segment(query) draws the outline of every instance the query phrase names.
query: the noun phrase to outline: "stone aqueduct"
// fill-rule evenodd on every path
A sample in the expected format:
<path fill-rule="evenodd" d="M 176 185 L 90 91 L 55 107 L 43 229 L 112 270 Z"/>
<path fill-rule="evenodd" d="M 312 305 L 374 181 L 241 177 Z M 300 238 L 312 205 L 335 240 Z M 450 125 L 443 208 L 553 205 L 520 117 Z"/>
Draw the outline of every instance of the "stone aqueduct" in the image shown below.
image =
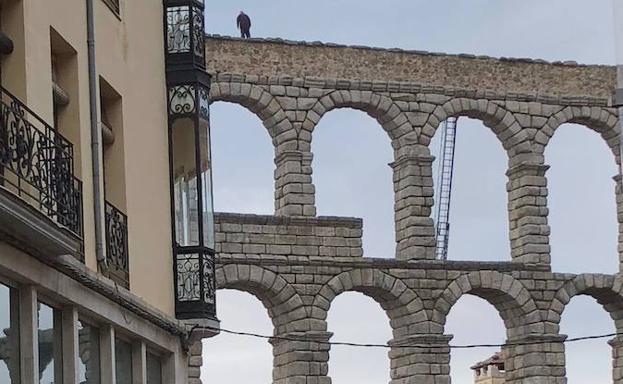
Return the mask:
<path fill-rule="evenodd" d="M 275 216 L 217 214 L 218 287 L 246 291 L 261 299 L 274 325 L 274 335 L 286 338 L 272 340 L 274 351 L 274 384 L 330 384 L 328 375 L 329 341 L 326 319 L 333 298 L 346 291 L 359 291 L 378 302 L 389 317 L 394 339 L 390 340 L 391 383 L 449 384 L 450 336 L 443 333 L 447 313 L 464 294 L 477 295 L 495 306 L 505 323 L 508 342 L 523 344 L 505 347 L 508 383 L 565 383 L 564 335 L 559 334 L 559 321 L 567 303 L 576 295 L 592 295 L 613 318 L 618 332 L 623 332 L 623 277 L 615 270 L 612 275 L 583 274 L 575 275 L 551 272 L 547 199 L 547 183 L 544 150 L 559 125 L 577 122 L 601 134 L 618 163 L 618 110 L 611 108 L 610 92 L 615 86 L 616 70 L 612 67 L 543 62 L 525 59 L 505 59 L 270 40 L 242 40 L 213 36 L 207 38 L 208 69 L 214 75 L 211 100 L 231 102 L 244 106 L 262 119 L 275 147 Z M 498 263 L 435 261 L 434 224 L 430 214 L 433 203 L 432 160 L 428 146 L 440 123 L 452 116 L 466 116 L 480 120 L 495 133 L 508 154 L 507 182 L 511 255 L 500 255 Z M 394 173 L 396 253 L 393 259 L 363 258 L 361 219 L 316 216 L 311 146 L 315 126 L 327 112 L 337 108 L 353 108 L 367 112 L 386 131 L 396 159 L 391 165 Z M 612 339 L 614 383 L 623 383 L 623 338 Z M 617 197 L 619 223 L 623 222 L 623 197 L 620 178 L 614 178 L 613 191 Z"/>

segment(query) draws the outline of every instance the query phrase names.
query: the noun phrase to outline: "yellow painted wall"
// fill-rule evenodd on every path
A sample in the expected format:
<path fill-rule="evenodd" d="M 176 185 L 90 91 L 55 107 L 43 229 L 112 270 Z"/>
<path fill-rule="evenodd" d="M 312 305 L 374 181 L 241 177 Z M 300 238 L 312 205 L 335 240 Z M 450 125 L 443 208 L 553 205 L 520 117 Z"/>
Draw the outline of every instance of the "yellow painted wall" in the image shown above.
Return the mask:
<path fill-rule="evenodd" d="M 114 155 L 123 157 L 115 161 L 125 179 L 125 190 L 117 188 L 111 198 L 116 206 L 127 211 L 129 224 L 130 272 L 131 291 L 166 313 L 174 314 L 174 306 L 171 245 L 170 205 L 163 33 L 162 2 L 152 0 L 121 0 L 121 13 L 119 18 L 100 0 L 95 0 L 97 76 L 105 79 L 122 98 L 123 130 L 116 137 L 122 144 Z M 3 86 L 15 94 L 40 116 L 51 124 L 53 119 L 50 34 L 51 27 L 76 51 L 76 96 L 71 99 L 72 112 L 76 114 L 80 129 L 70 138 L 76 147 L 76 173 L 83 182 L 84 197 L 85 242 L 86 264 L 91 269 L 97 269 L 95 256 L 91 151 L 86 23 L 86 2 L 82 0 L 2 0 L 2 30 L 14 40 L 16 46 L 13 54 L 2 61 L 2 74 Z"/>

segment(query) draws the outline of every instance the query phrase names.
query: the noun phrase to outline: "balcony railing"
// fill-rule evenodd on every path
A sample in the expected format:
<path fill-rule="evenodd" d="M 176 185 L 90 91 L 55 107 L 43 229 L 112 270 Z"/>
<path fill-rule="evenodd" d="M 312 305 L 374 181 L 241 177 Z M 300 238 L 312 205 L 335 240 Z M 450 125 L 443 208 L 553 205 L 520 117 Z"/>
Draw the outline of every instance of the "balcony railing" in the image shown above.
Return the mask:
<path fill-rule="evenodd" d="M 82 184 L 74 175 L 74 159 L 73 145 L 56 130 L 39 117 L 16 97 L 0 86 L 0 186 L 5 190 L 11 192 L 46 216 L 58 225 L 65 228 L 82 240 L 83 233 L 82 212 Z"/>
<path fill-rule="evenodd" d="M 106 200 L 105 210 L 106 228 L 106 245 L 107 273 L 108 277 L 123 287 L 129 288 L 129 260 L 128 237 L 128 225 L 127 216 Z"/>
<path fill-rule="evenodd" d="M 215 283 L 215 268 L 214 255 L 213 251 L 204 247 L 178 247 L 176 252 L 175 271 L 176 299 L 176 317 L 179 319 L 205 319 L 215 317 L 216 313 L 215 303 L 216 299 L 215 294 L 216 290 Z"/>

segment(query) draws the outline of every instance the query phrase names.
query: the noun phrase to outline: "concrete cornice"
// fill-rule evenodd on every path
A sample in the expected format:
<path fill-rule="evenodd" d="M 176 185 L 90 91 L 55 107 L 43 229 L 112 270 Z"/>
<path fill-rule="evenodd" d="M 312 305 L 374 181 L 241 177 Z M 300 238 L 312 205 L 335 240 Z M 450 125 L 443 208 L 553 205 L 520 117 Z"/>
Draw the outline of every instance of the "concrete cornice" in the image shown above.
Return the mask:
<path fill-rule="evenodd" d="M 86 266 L 70 256 L 61 256 L 56 264 L 57 269 L 87 287 L 120 305 L 126 309 L 147 320 L 170 333 L 184 338 L 188 336 L 188 332 L 184 324 L 170 317 L 147 303 L 124 288 L 118 286 L 108 279 L 101 275 L 89 270 Z"/>

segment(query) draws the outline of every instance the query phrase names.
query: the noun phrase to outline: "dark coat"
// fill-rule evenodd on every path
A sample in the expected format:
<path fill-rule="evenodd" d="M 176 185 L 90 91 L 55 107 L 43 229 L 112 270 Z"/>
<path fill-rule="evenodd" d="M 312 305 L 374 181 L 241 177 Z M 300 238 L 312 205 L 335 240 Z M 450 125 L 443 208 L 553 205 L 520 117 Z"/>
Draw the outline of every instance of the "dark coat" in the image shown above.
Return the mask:
<path fill-rule="evenodd" d="M 237 20 L 237 27 L 242 31 L 246 31 L 250 30 L 251 25 L 251 21 L 249 16 L 243 13 L 242 13 L 238 15 Z"/>

